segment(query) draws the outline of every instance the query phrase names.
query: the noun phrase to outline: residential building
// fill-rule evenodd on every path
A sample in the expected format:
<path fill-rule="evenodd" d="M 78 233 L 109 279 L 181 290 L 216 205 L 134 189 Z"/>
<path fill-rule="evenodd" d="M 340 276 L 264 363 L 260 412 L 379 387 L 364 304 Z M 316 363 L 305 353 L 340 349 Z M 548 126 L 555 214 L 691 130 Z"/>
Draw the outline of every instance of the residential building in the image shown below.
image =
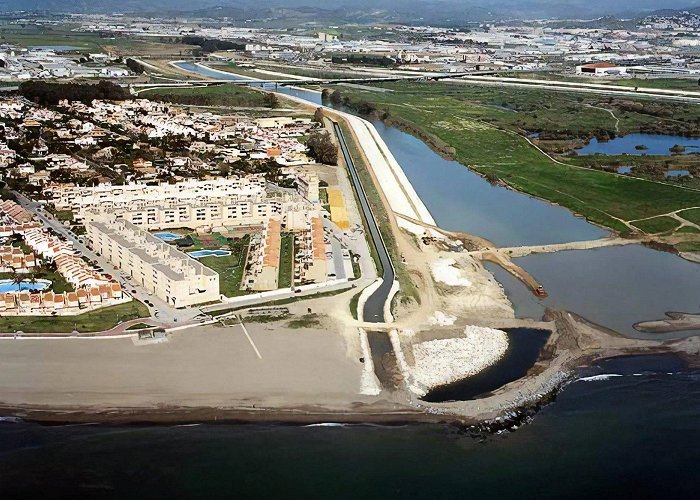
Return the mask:
<path fill-rule="evenodd" d="M 174 308 L 186 307 L 220 300 L 219 283 L 219 275 L 201 263 L 128 221 L 103 218 L 86 222 L 86 231 L 92 249 L 128 275 L 143 288 L 152 293 Z"/>

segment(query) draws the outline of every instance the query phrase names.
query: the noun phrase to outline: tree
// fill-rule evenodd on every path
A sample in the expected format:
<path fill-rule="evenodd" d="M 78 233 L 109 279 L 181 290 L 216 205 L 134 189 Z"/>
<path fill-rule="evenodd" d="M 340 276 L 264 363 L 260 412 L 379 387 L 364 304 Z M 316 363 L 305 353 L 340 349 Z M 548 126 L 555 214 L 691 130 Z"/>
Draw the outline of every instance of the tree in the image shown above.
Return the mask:
<path fill-rule="evenodd" d="M 265 94 L 264 101 L 266 107 L 273 108 L 277 108 L 279 105 L 279 100 L 276 94 L 270 92 Z"/>
<path fill-rule="evenodd" d="M 24 276 L 23 276 L 18 272 L 16 268 L 12 267 L 11 270 L 11 277 L 12 283 L 18 287 L 18 291 L 20 291 L 21 293 L 22 287 L 22 283 L 24 280 Z"/>
<path fill-rule="evenodd" d="M 36 287 L 32 286 L 37 284 L 38 278 L 37 273 L 33 270 L 28 273 L 26 281 L 28 281 L 30 285 L 30 289 L 34 289 Z"/>
<path fill-rule="evenodd" d="M 307 146 L 309 150 L 310 155 L 318 161 L 325 164 L 332 165 L 337 165 L 338 155 L 338 149 L 331 139 L 329 134 L 324 131 L 318 131 L 311 134 L 307 142 Z"/>

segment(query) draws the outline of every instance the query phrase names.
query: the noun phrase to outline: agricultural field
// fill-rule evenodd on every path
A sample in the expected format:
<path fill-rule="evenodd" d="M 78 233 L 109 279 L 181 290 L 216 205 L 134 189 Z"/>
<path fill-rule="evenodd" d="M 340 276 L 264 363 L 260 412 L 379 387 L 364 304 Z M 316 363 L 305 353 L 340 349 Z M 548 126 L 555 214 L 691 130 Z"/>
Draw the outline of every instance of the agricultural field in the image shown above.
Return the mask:
<path fill-rule="evenodd" d="M 95 33 L 87 33 L 71 31 L 69 25 L 56 30 L 50 27 L 28 26 L 23 28 L 15 26 L 0 28 L 0 43 L 14 44 L 29 47 L 64 46 L 74 47 L 82 52 L 110 52 L 117 55 L 128 56 L 148 55 L 152 56 L 179 55 L 190 55 L 197 47 L 177 43 L 174 39 L 154 37 L 143 38 L 127 37 L 102 37 Z"/>

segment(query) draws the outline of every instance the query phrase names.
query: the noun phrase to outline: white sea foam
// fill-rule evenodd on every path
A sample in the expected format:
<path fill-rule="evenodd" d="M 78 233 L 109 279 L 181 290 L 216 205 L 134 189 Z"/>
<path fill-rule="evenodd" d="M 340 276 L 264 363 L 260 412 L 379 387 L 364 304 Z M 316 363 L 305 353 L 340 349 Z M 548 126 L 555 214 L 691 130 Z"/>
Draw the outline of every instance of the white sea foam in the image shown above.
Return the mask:
<path fill-rule="evenodd" d="M 608 380 L 615 377 L 621 377 L 624 375 L 620 374 L 602 374 L 598 375 L 580 378 L 577 380 L 587 382 L 599 381 L 603 381 Z"/>
<path fill-rule="evenodd" d="M 318 423 L 314 424 L 310 424 L 303 427 L 347 427 L 348 425 L 349 424 L 337 423 Z"/>

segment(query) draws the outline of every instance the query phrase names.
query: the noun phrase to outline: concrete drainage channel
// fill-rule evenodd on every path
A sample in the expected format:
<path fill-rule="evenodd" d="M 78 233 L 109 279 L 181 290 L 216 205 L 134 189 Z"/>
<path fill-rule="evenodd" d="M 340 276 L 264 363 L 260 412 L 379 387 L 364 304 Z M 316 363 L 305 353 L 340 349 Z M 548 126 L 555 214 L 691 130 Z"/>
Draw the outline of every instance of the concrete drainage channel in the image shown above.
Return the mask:
<path fill-rule="evenodd" d="M 354 187 L 367 224 L 370 236 L 379 256 L 383 269 L 383 276 L 372 288 L 368 295 L 360 304 L 361 310 L 357 312 L 366 323 L 380 323 L 393 320 L 390 311 L 391 298 L 398 292 L 398 285 L 396 281 L 394 268 L 363 188 L 340 127 L 337 122 L 333 122 L 335 132 L 339 142 L 344 159 L 348 167 L 351 181 Z M 366 335 L 368 351 L 371 359 L 363 359 L 368 370 L 372 364 L 374 374 L 379 383 L 380 387 L 374 387 L 374 393 L 384 390 L 392 391 L 397 389 L 396 377 L 398 373 L 396 365 L 396 361 L 391 342 L 386 332 L 376 331 L 369 331 L 365 334 L 361 328 L 360 335 Z"/>

